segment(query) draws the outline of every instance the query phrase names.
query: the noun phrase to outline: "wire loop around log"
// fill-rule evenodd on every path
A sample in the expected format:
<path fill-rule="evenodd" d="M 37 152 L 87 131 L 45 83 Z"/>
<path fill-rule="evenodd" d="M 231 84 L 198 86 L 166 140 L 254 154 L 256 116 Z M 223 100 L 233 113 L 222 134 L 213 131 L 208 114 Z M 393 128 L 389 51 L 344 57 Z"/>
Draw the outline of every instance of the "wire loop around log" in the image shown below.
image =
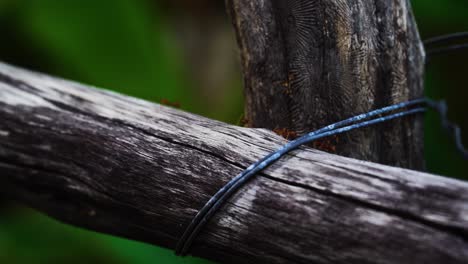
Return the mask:
<path fill-rule="evenodd" d="M 443 127 L 450 131 L 453 136 L 458 149 L 465 159 L 468 159 L 468 152 L 464 147 L 461 140 L 460 128 L 447 120 L 447 107 L 444 101 L 438 102 L 425 98 L 421 98 L 385 107 L 352 117 L 348 119 L 329 125 L 323 128 L 309 133 L 295 140 L 289 142 L 274 152 L 269 154 L 249 167 L 230 181 L 217 192 L 204 206 L 197 214 L 185 230 L 176 247 L 176 254 L 183 256 L 187 254 L 195 238 L 201 230 L 216 212 L 224 203 L 228 199 L 249 180 L 259 172 L 272 164 L 286 154 L 302 145 L 306 144 L 318 139 L 347 132 L 356 129 L 365 127 L 403 117 L 420 113 L 427 111 L 426 105 L 435 110 L 440 114 Z M 368 120 L 368 118 L 411 107 L 413 108 Z"/>

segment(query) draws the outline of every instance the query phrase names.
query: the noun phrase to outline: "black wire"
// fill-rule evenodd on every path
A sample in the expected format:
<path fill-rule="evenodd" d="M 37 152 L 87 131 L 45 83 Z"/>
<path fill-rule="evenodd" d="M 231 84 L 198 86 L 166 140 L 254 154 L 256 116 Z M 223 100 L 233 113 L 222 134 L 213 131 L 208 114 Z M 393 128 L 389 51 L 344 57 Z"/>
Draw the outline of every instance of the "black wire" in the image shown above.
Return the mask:
<path fill-rule="evenodd" d="M 437 55 L 450 52 L 459 51 L 464 49 L 468 49 L 468 43 L 454 44 L 450 45 L 430 48 L 430 46 L 440 44 L 444 44 L 448 42 L 453 41 L 464 39 L 468 39 L 468 32 L 457 32 L 454 33 L 438 36 L 427 39 L 423 41 L 424 45 L 427 49 L 426 56 L 427 54 L 426 65 L 429 61 L 429 58 L 435 55 Z"/>
<path fill-rule="evenodd" d="M 461 128 L 456 124 L 448 120 L 448 107 L 445 101 L 433 102 L 435 101 L 428 101 L 429 105 L 438 112 L 440 117 L 442 126 L 453 139 L 456 147 L 458 151 L 463 157 L 463 158 L 468 160 L 468 150 L 464 146 L 462 141 Z M 458 32 L 434 37 L 428 39 L 423 42 L 425 46 L 442 43 L 447 41 L 451 41 L 468 38 L 468 32 Z M 426 60 L 426 64 L 428 63 L 431 56 L 449 52 L 461 50 L 468 49 L 468 43 L 461 44 L 457 44 L 444 47 L 430 49 L 427 52 L 428 59 Z"/>
<path fill-rule="evenodd" d="M 429 106 L 434 109 L 438 112 L 441 122 L 442 126 L 452 138 L 454 140 L 457 151 L 462 155 L 464 159 L 468 160 L 468 149 L 465 148 L 462 141 L 461 128 L 456 124 L 448 120 L 448 107 L 446 101 L 438 101 L 440 102 L 428 101 Z"/>
<path fill-rule="evenodd" d="M 438 112 L 441 118 L 442 125 L 451 135 L 454 138 L 456 146 L 465 159 L 468 159 L 468 151 L 463 147 L 461 136 L 461 131 L 459 127 L 448 120 L 447 113 L 447 106 L 445 102 L 436 102 L 426 98 L 409 101 L 382 108 L 341 121 L 305 135 L 288 143 L 276 151 L 268 155 L 259 161 L 253 164 L 231 180 L 216 193 L 203 207 L 192 220 L 181 237 L 176 247 L 176 255 L 186 255 L 195 238 L 202 229 L 221 206 L 239 189 L 254 176 L 259 172 L 272 164 L 286 154 L 302 145 L 321 138 L 333 135 L 344 133 L 348 131 L 388 121 L 393 119 L 426 111 L 426 107 L 420 107 L 385 116 L 380 117 L 366 121 L 361 121 L 376 115 L 380 115 L 388 112 L 415 105 L 425 103 L 430 107 Z"/>
<path fill-rule="evenodd" d="M 188 236 L 190 236 L 194 229 L 219 198 L 233 185 L 239 180 L 247 175 L 254 174 L 261 170 L 278 159 L 283 155 L 290 151 L 294 148 L 302 144 L 305 139 L 313 137 L 319 134 L 327 132 L 355 122 L 361 121 L 368 118 L 393 111 L 403 108 L 425 103 L 427 102 L 425 98 L 422 98 L 385 107 L 352 117 L 347 119 L 327 126 L 323 128 L 305 135 L 283 146 L 275 152 L 271 153 L 265 157 L 250 166 L 240 174 L 235 177 L 216 193 L 205 205 L 198 213 L 186 229 L 177 246 L 176 250 L 176 254 L 181 255 Z"/>
<path fill-rule="evenodd" d="M 344 120 L 307 134 L 295 140 L 288 143 L 277 151 L 270 154 L 252 165 L 243 172 L 235 177 L 218 191 L 203 207 L 192 220 L 180 239 L 176 247 L 176 255 L 186 255 L 194 239 L 203 227 L 225 201 L 238 189 L 246 182 L 257 173 L 272 164 L 284 155 L 302 145 L 323 137 L 339 134 L 362 127 L 371 125 L 407 115 L 425 111 L 425 108 L 418 108 L 366 121 L 361 120 L 380 114 L 410 106 L 427 102 L 426 99 L 418 99 L 379 109 Z M 344 126 L 357 121 L 361 121 L 353 125 Z"/>
<path fill-rule="evenodd" d="M 442 43 L 447 41 L 451 41 L 468 38 L 468 32 L 458 32 L 454 33 L 438 36 L 427 39 L 423 41 L 424 45 L 427 46 L 431 45 L 436 44 Z"/>
<path fill-rule="evenodd" d="M 429 49 L 426 53 L 427 56 L 429 57 L 449 52 L 457 51 L 465 49 L 468 49 L 468 43 L 465 43 L 461 44 L 457 44 L 444 47 Z"/>

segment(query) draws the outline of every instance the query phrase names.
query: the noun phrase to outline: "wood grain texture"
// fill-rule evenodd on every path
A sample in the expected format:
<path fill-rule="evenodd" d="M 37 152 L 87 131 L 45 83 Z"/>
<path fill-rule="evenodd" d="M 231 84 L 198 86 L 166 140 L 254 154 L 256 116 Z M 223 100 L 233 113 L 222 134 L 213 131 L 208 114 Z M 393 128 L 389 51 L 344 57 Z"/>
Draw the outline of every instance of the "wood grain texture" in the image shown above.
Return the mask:
<path fill-rule="evenodd" d="M 227 7 L 232 19 L 241 53 L 245 87 L 245 118 L 249 127 L 259 127 L 271 129 L 288 129 L 300 135 L 353 115 L 423 96 L 423 82 L 424 52 L 408 0 L 331 0 L 327 1 L 311 0 L 267 0 L 261 1 L 239 0 L 227 0 Z M 421 119 L 413 117 L 350 133 L 331 141 L 337 154 L 402 167 L 420 169 L 424 168 L 423 149 L 423 128 Z"/>
<path fill-rule="evenodd" d="M 159 105 L 5 65 L 0 63 L 0 192 L 64 222 L 102 232 L 172 248 L 191 219 L 206 201 L 225 183 L 252 163 L 286 142 L 269 130 L 237 127 Z M 226 263 L 466 263 L 468 259 L 468 183 L 409 170 L 341 157 L 304 147 L 288 155 L 259 175 L 232 198 L 201 233 L 191 251 L 195 255 Z"/>

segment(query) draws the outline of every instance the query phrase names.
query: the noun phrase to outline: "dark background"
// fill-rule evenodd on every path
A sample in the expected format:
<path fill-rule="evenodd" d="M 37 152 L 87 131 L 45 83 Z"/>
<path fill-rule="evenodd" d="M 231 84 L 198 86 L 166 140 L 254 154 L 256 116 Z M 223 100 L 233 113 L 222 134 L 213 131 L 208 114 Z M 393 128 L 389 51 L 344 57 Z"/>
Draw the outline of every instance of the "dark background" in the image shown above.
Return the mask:
<path fill-rule="evenodd" d="M 13 64 L 101 87 L 111 88 L 116 91 L 156 102 L 168 102 L 179 105 L 181 109 L 230 123 L 237 123 L 242 114 L 242 83 L 234 35 L 221 0 L 168 0 L 162 1 L 124 0 L 0 0 L 0 60 Z M 171 251 L 143 244 L 79 229 L 59 223 L 36 212 L 2 198 L 0 192 L 0 263 L 208 263 L 201 259 L 175 257 Z M 426 81 L 426 95 L 437 99 L 446 98 L 450 108 L 450 118 L 461 125 L 465 139 L 468 139 L 468 96 L 466 78 L 468 71 L 468 51 L 462 51 L 432 58 L 427 70 Z M 445 33 L 468 30 L 468 2 L 464 0 L 412 0 L 413 7 L 423 39 Z M 436 114 L 429 114 L 426 119 L 426 157 L 428 170 L 433 173 L 468 179 L 468 162 L 461 159 L 455 150 L 453 142 L 440 128 Z"/>

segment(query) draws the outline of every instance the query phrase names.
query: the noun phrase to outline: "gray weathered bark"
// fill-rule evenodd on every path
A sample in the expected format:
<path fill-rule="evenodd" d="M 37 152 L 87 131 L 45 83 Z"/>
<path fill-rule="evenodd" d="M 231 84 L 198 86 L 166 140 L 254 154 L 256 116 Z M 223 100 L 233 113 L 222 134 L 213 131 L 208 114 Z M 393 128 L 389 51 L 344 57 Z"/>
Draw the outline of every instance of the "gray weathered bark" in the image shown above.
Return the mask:
<path fill-rule="evenodd" d="M 253 162 L 284 144 L 285 140 L 268 130 L 236 127 L 159 105 L 0 64 L 0 192 L 65 222 L 98 231 L 172 248 L 191 219 L 206 201 L 225 183 Z M 194 255 L 229 263 L 468 263 L 468 183 L 418 172 L 340 157 L 304 147 L 288 155 L 259 175 L 234 196 L 211 221 L 196 240 L 192 251 Z"/>
<path fill-rule="evenodd" d="M 248 126 L 285 130 L 291 135 L 308 132 L 345 118 L 377 108 L 423 96 L 422 80 L 424 61 L 424 53 L 408 0 L 331 0 L 327 1 L 311 0 L 270 0 L 262 1 L 240 0 L 227 0 L 227 6 L 236 31 L 242 59 L 245 84 L 245 118 Z M 352 132 L 331 140 L 328 149 L 342 155 L 402 167 L 420 169 L 424 168 L 423 153 L 423 131 L 421 118 L 410 117 L 403 120 L 397 120 L 375 127 Z"/>

